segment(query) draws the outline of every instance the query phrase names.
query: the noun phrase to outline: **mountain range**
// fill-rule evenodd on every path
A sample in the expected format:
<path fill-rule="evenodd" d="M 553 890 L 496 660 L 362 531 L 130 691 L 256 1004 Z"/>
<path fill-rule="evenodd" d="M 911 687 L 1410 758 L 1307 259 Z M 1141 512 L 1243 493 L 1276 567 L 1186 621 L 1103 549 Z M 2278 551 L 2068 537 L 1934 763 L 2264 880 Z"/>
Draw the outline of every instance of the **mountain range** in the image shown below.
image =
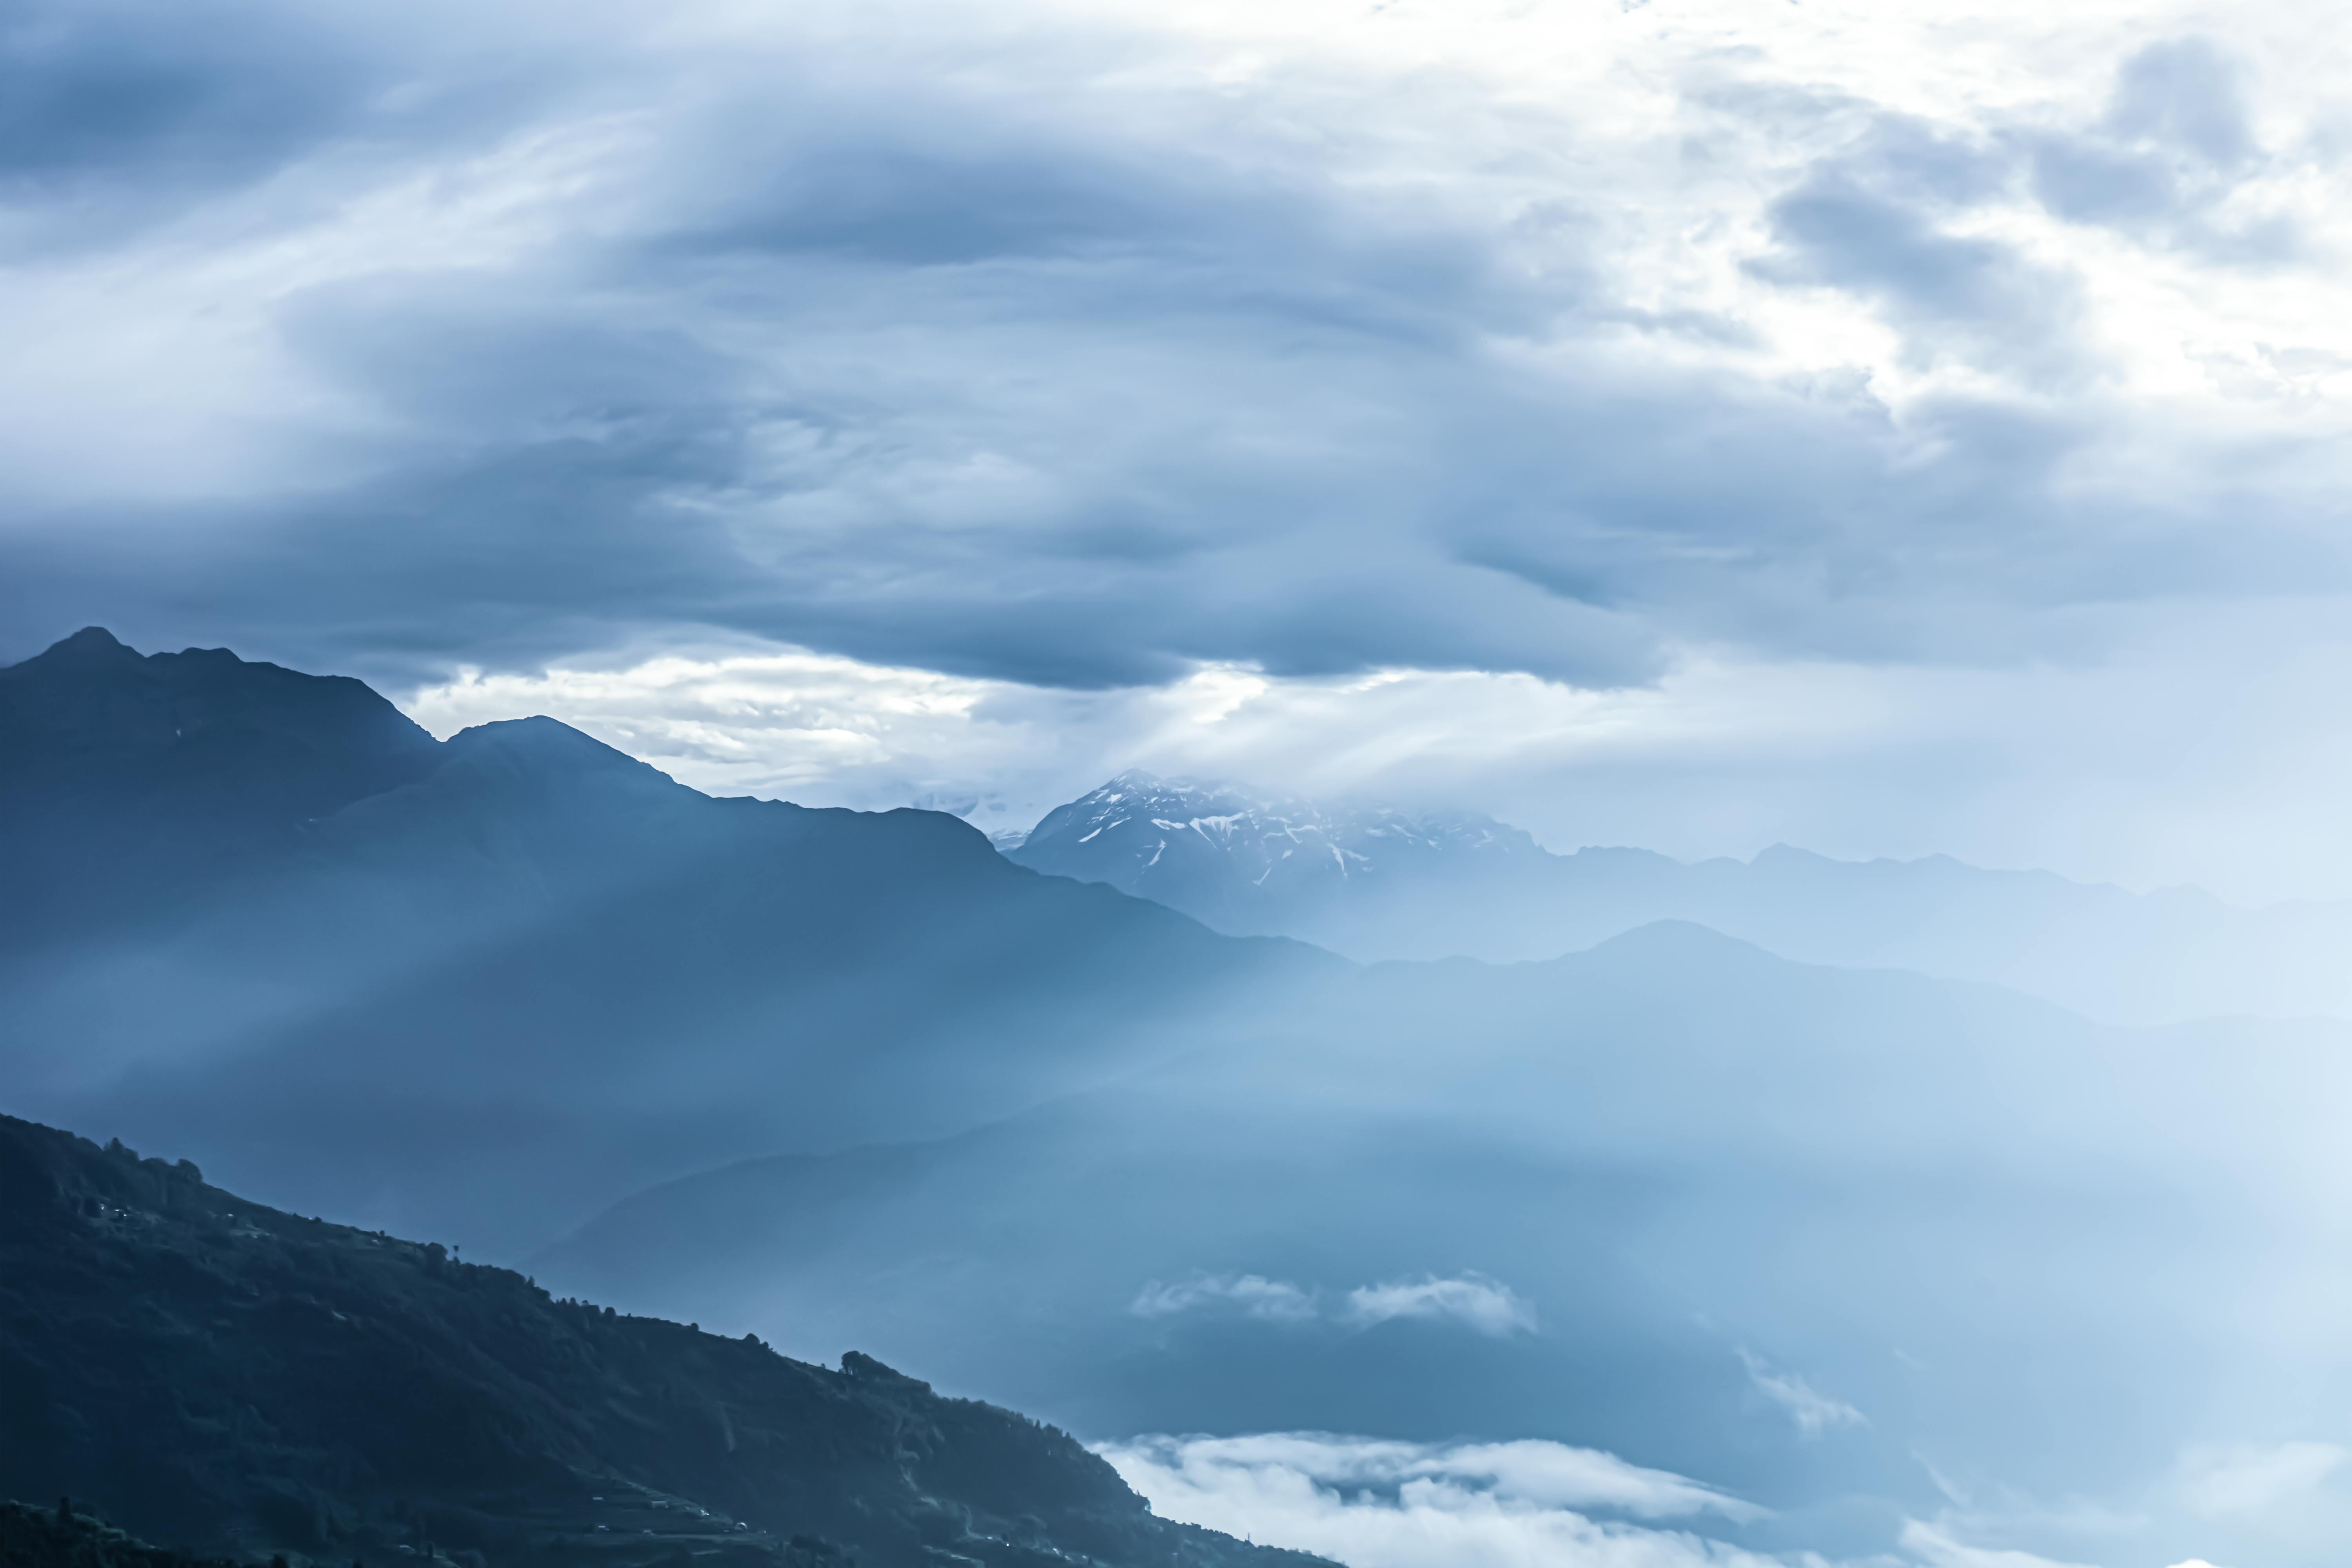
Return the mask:
<path fill-rule="evenodd" d="M 89 630 L 0 674 L 0 1057 L 17 1108 L 58 1122 L 196 1149 L 246 1190 L 478 1244 L 522 1247 L 650 1181 L 733 1156 L 950 1130 L 1101 1080 L 1251 1005 L 1254 988 L 1345 966 L 1298 943 L 1228 941 L 1158 905 L 1013 867 L 957 818 L 929 812 L 856 813 L 704 795 L 550 719 L 488 724 L 437 742 L 363 686 L 201 651 L 143 657 Z"/>
<path fill-rule="evenodd" d="M 1965 1495 L 2108 1498 L 2111 1509 L 1966 1518 L 1975 1539 L 2073 1563 L 2155 1552 L 2195 1524 L 2212 1561 L 2303 1560 L 2292 1512 L 2190 1519 L 2199 1488 L 2132 1489 L 2220 1443 L 2263 1441 L 2352 1390 L 2333 1314 L 2279 1308 L 2343 1299 L 2331 1229 L 2352 1038 L 2341 1023 L 2221 1017 L 2126 1028 L 1984 978 L 2042 939 L 2116 995 L 2175 902 L 1940 862 L 1854 868 L 1786 855 L 1690 867 L 1631 850 L 1554 856 L 1496 824 L 1237 804 L 1211 791 L 1076 803 L 1008 857 L 954 817 L 710 798 L 546 718 L 484 725 L 436 742 L 363 687 L 205 652 L 145 657 L 89 631 L 0 674 L 0 1090 L 10 1112 L 200 1160 L 215 1181 L 163 1254 L 111 1253 L 66 1283 L 129 1311 L 148 1274 L 216 1278 L 145 1324 L 184 1355 L 238 1323 L 239 1279 L 287 1302 L 256 1347 L 329 1331 L 296 1296 L 230 1264 L 326 1236 L 295 1212 L 446 1247 L 383 1289 L 478 1281 L 496 1309 L 466 1331 L 495 1343 L 509 1313 L 583 1367 L 605 1321 L 457 1257 L 522 1266 L 563 1296 L 720 1330 L 732 1359 L 709 1375 L 849 1393 L 751 1356 L 748 1332 L 809 1363 L 851 1342 L 954 1394 L 1025 1408 L 1095 1443 L 1305 1430 L 1396 1443 L 1516 1442 L 1666 1476 L 1695 1521 L 1580 1503 L 1601 1535 L 1889 1559 Z M 1139 891 L 1225 900 L 1204 914 L 1240 923 L 1259 893 L 1448 951 L 1538 914 L 1592 942 L 1508 963 L 1454 955 L 1362 963 L 1283 934 L 1236 934 L 1074 869 L 1108 844 Z M 278 1426 L 268 1400 L 236 1394 L 152 1417 L 196 1448 Z M 576 1397 L 656 1431 L 675 1375 L 639 1369 Z M 145 1351 L 135 1336 L 83 1357 L 58 1409 L 79 1412 Z M 339 1230 L 293 1270 L 324 1279 L 358 1243 Z M 223 1479 L 183 1517 L 260 1507 Z M 264 1239 L 205 1227 L 265 1204 Z M 630 1472 L 714 1511 L 722 1492 Z M 1004 1510 L 958 1492 L 990 1539 Z M 100 1207 L 176 1215 L 164 1196 Z M 653 1356 L 660 1329 L 610 1350 Z M 625 1435 L 562 1420 L 582 1444 Z"/>
<path fill-rule="evenodd" d="M 1233 784 L 1167 779 L 1131 770 L 1049 813 L 1005 853 L 1018 864 L 1153 900 L 1228 934 L 1290 936 L 1365 962 L 1465 956 L 1503 963 L 1549 959 L 1662 919 L 1689 920 L 1808 963 L 1904 968 L 2009 985 L 2112 1023 L 2158 1023 L 2224 1014 L 2352 1016 L 2352 905 L 2297 903 L 2244 911 L 2192 888 L 2138 894 L 2039 871 L 1982 870 L 1942 856 L 1910 861 L 1843 862 L 1780 844 L 1746 861 L 1724 858 L 1689 864 L 1642 848 L 1591 847 L 1554 855 L 1525 832 L 1484 816 L 1266 795 Z"/>
<path fill-rule="evenodd" d="M 2160 1472 L 2216 1407 L 2298 1407 L 2309 1387 L 2352 1388 L 2352 1360 L 2313 1333 L 2281 1359 L 2270 1304 L 2336 1288 L 2335 1266 L 2274 1239 L 2299 1231 L 2336 1177 L 2331 1109 L 2352 1100 L 2352 1037 L 2340 1026 L 2224 1024 L 2120 1030 L 1990 985 L 1793 963 L 1695 926 L 1666 922 L 1543 965 L 1388 964 L 1302 999 L 1256 1035 L 1100 1090 L 951 1137 L 741 1163 L 634 1197 L 530 1261 L 539 1277 L 635 1305 L 782 1337 L 863 1330 L 878 1351 L 1097 1433 L 1316 1429 L 1437 1444 L 1468 1432 L 1593 1447 L 1717 1486 L 1771 1512 L 1718 1535 L 1749 1548 L 1868 1555 L 1887 1537 L 1838 1500 L 1870 1494 L 1929 1518 L 1942 1503 L 1917 1452 L 1957 1487 L 2022 1473 L 2090 1492 L 2135 1463 Z"/>

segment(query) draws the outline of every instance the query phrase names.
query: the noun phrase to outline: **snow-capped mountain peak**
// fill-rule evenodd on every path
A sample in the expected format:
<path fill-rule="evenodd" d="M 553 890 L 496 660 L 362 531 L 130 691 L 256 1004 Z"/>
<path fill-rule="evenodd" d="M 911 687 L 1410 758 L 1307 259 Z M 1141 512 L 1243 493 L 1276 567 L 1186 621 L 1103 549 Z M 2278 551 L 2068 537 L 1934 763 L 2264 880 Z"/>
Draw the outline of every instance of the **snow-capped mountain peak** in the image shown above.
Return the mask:
<path fill-rule="evenodd" d="M 1483 816 L 1459 813 L 1415 813 L 1387 804 L 1344 804 L 1257 793 L 1232 783 L 1162 777 L 1130 769 L 1047 815 L 1011 856 L 1035 869 L 1112 884 L 1127 891 L 1196 910 L 1339 894 L 1347 884 L 1367 879 L 1390 879 L 1467 857 L 1543 855 L 1528 835 Z"/>

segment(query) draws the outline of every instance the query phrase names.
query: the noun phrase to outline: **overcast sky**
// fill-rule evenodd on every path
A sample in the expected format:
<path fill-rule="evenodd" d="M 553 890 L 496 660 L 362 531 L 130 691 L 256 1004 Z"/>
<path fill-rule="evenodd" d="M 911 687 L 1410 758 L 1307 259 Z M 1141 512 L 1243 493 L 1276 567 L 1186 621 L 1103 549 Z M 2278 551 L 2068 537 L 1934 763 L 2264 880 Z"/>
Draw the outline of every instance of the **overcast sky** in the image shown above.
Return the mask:
<path fill-rule="evenodd" d="M 291 5 L 258 0 L 25 0 L 0 31 L 0 659 L 100 622 L 143 648 L 199 644 L 368 678 L 436 729 L 538 710 L 572 720 L 706 787 L 868 805 L 922 799 L 1018 826 L 1129 763 L 1489 808 L 1546 839 L 1745 854 L 1780 838 L 1846 856 L 1936 852 L 2145 885 L 2195 879 L 2241 900 L 2352 893 L 2352 576 L 2346 543 L 2352 336 L 2347 30 L 2335 7 L 1982 0 L 1452 0 L 1113 3 Z"/>

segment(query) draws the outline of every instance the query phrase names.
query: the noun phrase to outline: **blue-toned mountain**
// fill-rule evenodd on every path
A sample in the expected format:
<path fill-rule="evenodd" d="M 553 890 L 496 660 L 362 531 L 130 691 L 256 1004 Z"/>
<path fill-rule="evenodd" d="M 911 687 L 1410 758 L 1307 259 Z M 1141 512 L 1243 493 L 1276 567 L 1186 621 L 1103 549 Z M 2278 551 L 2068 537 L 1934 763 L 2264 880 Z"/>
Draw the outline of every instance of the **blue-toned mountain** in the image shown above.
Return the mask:
<path fill-rule="evenodd" d="M 1435 882 L 1506 877 L 1549 858 L 1528 834 L 1486 816 L 1463 813 L 1412 813 L 1387 805 L 1353 806 L 1290 796 L 1263 796 L 1233 784 L 1167 779 L 1133 769 L 1046 816 L 1010 854 L 1014 860 L 1041 871 L 1102 882 L 1189 912 L 1221 929 L 1242 930 L 1337 918 L 1349 907 L 1420 897 Z"/>
<path fill-rule="evenodd" d="M 0 675 L 10 790 L 0 879 L 16 919 L 0 940 L 0 1058 L 10 1109 L 189 1151 L 254 1193 L 478 1242 L 521 1247 L 649 1181 L 735 1154 L 944 1132 L 1104 1079 L 1251 1007 L 1257 984 L 1345 966 L 1295 942 L 1234 942 L 1157 904 L 1016 868 L 956 817 L 911 810 L 866 814 L 704 795 L 551 719 L 487 724 L 436 742 L 358 682 L 301 676 L 219 652 L 147 658 L 89 631 Z"/>
<path fill-rule="evenodd" d="M 1661 920 L 1688 920 L 1809 963 L 1898 967 L 2009 985 L 2113 1022 L 2150 1022 L 2225 1014 L 2352 1016 L 2352 905 L 2301 904 L 2243 911 L 2191 888 L 2137 894 L 2037 871 L 1985 870 L 1940 855 L 1910 861 L 1844 862 L 1780 844 L 1752 858 L 1685 863 L 1643 848 L 1594 847 L 1555 855 L 1521 830 L 1483 816 L 1270 795 L 1233 784 L 1165 779 L 1130 771 L 1048 814 L 1008 855 L 1020 864 L 1157 900 L 1230 934 L 1293 936 L 1364 962 L 1461 955 L 1504 963 L 1548 959 Z"/>

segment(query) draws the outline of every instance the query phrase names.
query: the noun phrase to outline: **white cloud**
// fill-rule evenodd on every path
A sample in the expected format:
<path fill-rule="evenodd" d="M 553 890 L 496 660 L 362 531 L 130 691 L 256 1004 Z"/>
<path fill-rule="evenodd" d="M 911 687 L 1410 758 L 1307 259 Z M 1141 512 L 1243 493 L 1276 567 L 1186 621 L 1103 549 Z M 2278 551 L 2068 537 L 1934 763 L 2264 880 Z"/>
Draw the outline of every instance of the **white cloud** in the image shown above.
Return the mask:
<path fill-rule="evenodd" d="M 1742 1549 L 1710 1534 L 1715 1520 L 1737 1526 L 1768 1517 L 1765 1510 L 1686 1477 L 1633 1465 L 1612 1454 L 1550 1442 L 1424 1444 L 1319 1433 L 1273 1433 L 1227 1437 L 1149 1436 L 1097 1446 L 1097 1451 L 1163 1516 L 1327 1556 L 1357 1568 L 1831 1568 L 1832 1561 L 1810 1551 L 1785 1557 Z M 1904 1519 L 1888 1550 L 1853 1561 L 1881 1568 L 2090 1568 L 2079 1559 L 1981 1542 L 1985 1535 L 2016 1537 L 2020 1519 Z M 2116 1520 L 2067 1519 L 2065 1533 L 2113 1535 Z M 2214 1568 L 2203 1559 L 2189 1559 L 2173 1568 Z"/>
<path fill-rule="evenodd" d="M 1097 1449 L 1161 1515 L 1267 1542 L 1321 1553 L 1357 1568 L 1762 1568 L 1777 1560 L 1732 1548 L 1692 1531 L 1594 1519 L 1588 1510 L 1622 1513 L 1650 1521 L 1710 1515 L 1738 1520 L 1756 1518 L 1762 1510 L 1686 1478 L 1630 1465 L 1612 1455 L 1550 1443 L 1423 1445 L 1319 1434 L 1275 1434 L 1231 1438 L 1147 1436 Z"/>
<path fill-rule="evenodd" d="M 1143 1289 L 1129 1310 L 1139 1317 L 1152 1318 L 1173 1316 L 1214 1304 L 1228 1303 L 1240 1308 L 1246 1316 L 1274 1321 L 1307 1321 L 1318 1317 L 1319 1308 L 1313 1295 L 1296 1285 L 1255 1275 L 1202 1277 L 1171 1286 L 1153 1280 Z"/>
<path fill-rule="evenodd" d="M 1743 1346 L 1738 1352 L 1754 1386 L 1787 1412 L 1803 1435 L 1811 1438 L 1834 1427 L 1868 1426 L 1867 1417 L 1853 1405 L 1821 1394 L 1796 1373 L 1778 1371 Z"/>
<path fill-rule="evenodd" d="M 1961 1542 L 1945 1527 L 1913 1520 L 1906 1521 L 1899 1537 L 1899 1544 L 1932 1568 L 2086 1568 L 2084 1564 L 2066 1563 L 2021 1550 L 1977 1546 Z"/>
<path fill-rule="evenodd" d="M 415 689 L 402 706 L 436 734 L 486 721 L 547 712 L 702 788 L 871 810 L 917 803 L 958 812 L 989 831 L 1024 827 L 1129 765 L 1316 794 L 1358 790 L 1491 811 L 1563 851 L 1589 843 L 1639 844 L 1688 858 L 1751 854 L 1780 839 L 1849 858 L 1948 852 L 1981 865 L 2041 865 L 2082 878 L 2139 885 L 2193 880 L 2248 902 L 2352 886 L 2352 830 L 2335 805 L 2352 781 L 2352 729 L 2309 721 L 2352 683 L 2352 645 L 2318 604 L 2159 634 L 2123 662 L 2018 672 L 1766 663 L 1694 657 L 1655 687 L 1592 693 L 1521 675 L 1395 670 L 1347 679 L 1287 677 L 1208 664 L 1170 687 L 1067 692 L 761 645 L 651 651 L 525 674 L 472 674 Z M 2174 742 L 2184 712 L 2216 743 L 2187 754 Z"/>
<path fill-rule="evenodd" d="M 1247 1316 L 1272 1321 L 1304 1322 L 1326 1318 L 1349 1328 L 1367 1328 L 1395 1320 L 1450 1321 L 1495 1338 L 1537 1330 L 1535 1307 L 1499 1281 L 1474 1273 L 1454 1277 L 1426 1276 L 1368 1285 L 1350 1289 L 1336 1307 L 1327 1307 L 1322 1291 L 1255 1275 L 1200 1275 L 1175 1284 L 1150 1281 L 1129 1308 L 1135 1316 L 1158 1319 L 1217 1306 L 1237 1307 Z"/>
<path fill-rule="evenodd" d="M 1427 1276 L 1418 1280 L 1400 1280 L 1358 1288 L 1349 1292 L 1346 1320 L 1367 1325 L 1399 1319 L 1451 1319 L 1494 1338 L 1537 1331 L 1535 1307 L 1500 1282 L 1477 1274 L 1451 1278 Z"/>
<path fill-rule="evenodd" d="M 2271 1445 L 2200 1446 L 2185 1452 L 2177 1469 L 2180 1493 L 2192 1510 L 2208 1517 L 2263 1512 L 2315 1489 L 2352 1460 L 2352 1451 L 2333 1442 L 2291 1441 Z"/>

